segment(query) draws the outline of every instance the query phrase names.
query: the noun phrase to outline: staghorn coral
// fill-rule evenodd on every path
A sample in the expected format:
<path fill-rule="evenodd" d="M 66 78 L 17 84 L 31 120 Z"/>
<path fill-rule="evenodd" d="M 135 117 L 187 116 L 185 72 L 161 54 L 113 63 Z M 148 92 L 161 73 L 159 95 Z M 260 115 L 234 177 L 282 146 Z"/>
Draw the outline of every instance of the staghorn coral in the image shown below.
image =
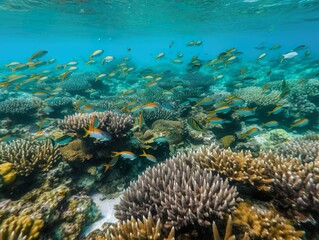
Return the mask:
<path fill-rule="evenodd" d="M 237 89 L 234 91 L 234 95 L 244 100 L 246 103 L 257 106 L 264 107 L 272 105 L 276 105 L 280 102 L 281 98 L 280 96 L 281 92 L 280 91 L 274 90 L 269 94 L 264 94 L 262 88 L 253 86 L 254 87 L 249 87 Z"/>
<path fill-rule="evenodd" d="M 256 160 L 262 162 L 266 168 L 265 172 L 270 178 L 274 179 L 274 196 L 278 203 L 283 207 L 289 207 L 299 212 L 318 212 L 319 206 L 319 158 L 312 162 L 303 164 L 299 159 L 290 157 L 281 156 L 274 154 L 271 151 L 267 153 L 263 152 L 262 151 Z"/>
<path fill-rule="evenodd" d="M 120 138 L 126 137 L 128 131 L 132 128 L 133 124 L 133 120 L 131 116 L 126 114 L 118 114 L 114 112 L 110 111 L 103 112 L 83 113 L 78 113 L 71 115 L 65 117 L 59 124 L 61 129 L 71 132 L 79 132 L 83 130 L 83 128 L 87 128 L 91 123 L 93 116 L 96 116 L 99 122 L 97 128 L 101 129 L 101 130 L 109 132 L 113 137 Z"/>
<path fill-rule="evenodd" d="M 281 154 L 285 156 L 286 157 L 294 157 L 299 159 L 300 161 L 305 162 L 309 162 L 313 161 L 317 158 L 319 157 L 319 135 L 314 135 L 312 136 L 307 136 L 294 139 L 288 142 L 283 142 L 285 143 L 280 144 L 276 151 L 277 154 Z"/>
<path fill-rule="evenodd" d="M 85 239 L 90 240 L 101 238 L 111 240 L 121 240 L 125 239 L 136 240 L 174 240 L 175 231 L 172 227 L 168 234 L 163 233 L 162 224 L 161 226 L 160 219 L 158 219 L 155 225 L 151 213 L 148 213 L 147 218 L 143 216 L 142 220 L 136 220 L 132 216 L 130 220 L 119 222 L 114 226 L 110 226 L 102 231 L 97 232 L 99 233 L 92 234 Z"/>
<path fill-rule="evenodd" d="M 17 175 L 22 176 L 26 176 L 30 175 L 33 171 L 37 170 L 42 171 L 48 171 L 52 167 L 55 162 L 59 161 L 62 157 L 57 147 L 52 145 L 50 140 L 38 142 L 33 142 L 21 139 L 22 140 L 15 140 L 8 143 L 0 143 L 0 163 L 12 163 L 11 168 Z"/>
<path fill-rule="evenodd" d="M 37 106 L 39 105 L 39 101 L 35 100 L 31 100 L 26 98 L 11 98 L 13 99 L 8 99 L 5 101 L 0 103 L 0 113 L 4 114 L 15 115 L 19 115 L 26 114 L 24 115 L 30 114 L 36 111 Z"/>
<path fill-rule="evenodd" d="M 26 240 L 32 240 L 39 239 L 41 230 L 44 226 L 44 224 L 43 220 L 33 216 L 24 214 L 22 213 L 23 214 L 17 216 L 13 215 L 14 216 L 10 216 L 5 220 L 4 220 L 0 226 L 0 239 L 15 240 L 23 239 Z"/>
<path fill-rule="evenodd" d="M 267 191 L 271 190 L 271 183 L 273 182 L 273 178 L 271 178 L 266 174 L 266 170 L 264 165 L 262 161 L 256 161 L 253 157 L 250 151 L 242 151 L 237 153 L 233 152 L 229 149 L 223 149 L 213 143 L 210 147 L 203 147 L 199 149 L 195 155 L 194 159 L 202 168 L 206 168 L 214 171 L 218 173 L 227 176 L 231 180 L 240 182 L 245 183 L 249 183 L 253 186 L 257 188 L 258 190 Z"/>
<path fill-rule="evenodd" d="M 285 218 L 277 213 L 273 208 L 269 209 L 263 209 L 256 206 L 252 206 L 246 202 L 241 202 L 233 213 L 233 223 L 240 226 L 242 228 L 247 232 L 249 237 L 253 239 L 267 239 L 271 240 L 275 239 L 292 240 L 297 240 L 301 238 L 304 233 L 305 232 L 296 230 L 292 224 Z"/>
<path fill-rule="evenodd" d="M 136 182 L 131 183 L 130 187 L 125 191 L 119 205 L 116 208 L 116 217 L 121 220 L 129 219 L 132 217 L 139 219 L 151 212 L 154 218 L 163 221 L 166 228 L 174 227 L 177 229 L 188 226 L 194 225 L 209 226 L 215 219 L 223 218 L 224 214 L 231 212 L 236 206 L 239 200 L 236 188 L 228 186 L 228 179 L 224 180 L 220 177 L 213 174 L 205 169 L 201 169 L 192 159 L 197 157 L 195 152 L 192 152 L 184 154 L 180 154 L 152 168 L 148 168 L 138 179 Z"/>

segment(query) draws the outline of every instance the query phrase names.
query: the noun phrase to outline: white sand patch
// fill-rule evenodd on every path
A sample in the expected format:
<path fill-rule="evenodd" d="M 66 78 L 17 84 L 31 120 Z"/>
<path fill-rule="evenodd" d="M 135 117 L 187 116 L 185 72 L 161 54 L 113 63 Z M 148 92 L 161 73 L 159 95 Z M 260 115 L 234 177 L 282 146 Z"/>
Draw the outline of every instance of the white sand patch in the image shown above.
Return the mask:
<path fill-rule="evenodd" d="M 112 199 L 108 199 L 100 200 L 103 199 L 103 195 L 101 193 L 97 193 L 91 196 L 93 200 L 101 212 L 102 214 L 101 219 L 100 219 L 92 224 L 93 225 L 87 226 L 84 230 L 84 234 L 85 236 L 89 234 L 91 232 L 97 229 L 102 229 L 102 224 L 106 222 L 109 223 L 116 223 L 117 219 L 115 218 L 115 214 L 114 205 L 119 204 L 120 200 L 121 194 L 116 198 Z"/>

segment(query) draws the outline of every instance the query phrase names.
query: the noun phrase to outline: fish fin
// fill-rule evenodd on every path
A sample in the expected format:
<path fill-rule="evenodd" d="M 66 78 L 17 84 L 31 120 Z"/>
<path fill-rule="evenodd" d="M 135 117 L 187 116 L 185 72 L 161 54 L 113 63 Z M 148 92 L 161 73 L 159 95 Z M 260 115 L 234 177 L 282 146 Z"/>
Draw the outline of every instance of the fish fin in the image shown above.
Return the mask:
<path fill-rule="evenodd" d="M 139 156 L 147 156 L 146 152 L 143 150 L 142 149 L 143 152 L 144 153 Z"/>
<path fill-rule="evenodd" d="M 89 134 L 89 130 L 85 128 L 84 127 L 85 133 L 86 134 L 82 137 L 86 138 Z"/>
<path fill-rule="evenodd" d="M 122 153 L 120 152 L 111 152 L 115 155 L 112 155 L 112 158 L 114 158 L 120 155 Z"/>

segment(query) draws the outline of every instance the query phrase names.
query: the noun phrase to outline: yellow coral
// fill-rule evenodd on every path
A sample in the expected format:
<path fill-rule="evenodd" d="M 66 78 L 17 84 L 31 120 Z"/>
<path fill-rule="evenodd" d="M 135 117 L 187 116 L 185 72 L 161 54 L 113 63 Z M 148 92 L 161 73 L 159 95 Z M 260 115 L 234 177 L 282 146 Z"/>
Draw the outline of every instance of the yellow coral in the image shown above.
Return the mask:
<path fill-rule="evenodd" d="M 0 164 L 0 175 L 2 175 L 2 177 L 4 184 L 9 184 L 13 182 L 15 180 L 16 176 L 16 171 L 14 169 L 14 164 L 7 162 L 6 163 Z"/>
<path fill-rule="evenodd" d="M 255 187 L 259 190 L 263 191 L 267 191 L 271 190 L 271 184 L 274 180 L 268 176 L 265 169 L 266 167 L 263 161 L 256 161 L 252 155 L 250 151 L 236 153 L 231 151 L 230 149 L 224 149 L 220 148 L 215 145 L 212 145 L 209 147 L 200 148 L 196 154 L 195 160 L 200 166 L 217 172 L 225 175 L 232 180 L 245 183 L 249 183 Z"/>
<path fill-rule="evenodd" d="M 17 216 L 11 216 L 8 218 L 1 224 L 0 229 L 0 240 L 4 240 L 8 239 L 15 240 L 21 239 L 30 240 L 35 240 L 39 238 L 40 236 L 40 232 L 44 225 L 44 221 L 40 219 L 36 219 L 28 215 L 24 214 L 21 215 Z"/>
<path fill-rule="evenodd" d="M 287 219 L 280 215 L 273 209 L 260 209 L 245 202 L 243 202 L 238 205 L 238 208 L 234 211 L 233 216 L 233 223 L 238 225 L 243 228 L 249 233 L 249 237 L 254 238 L 268 239 L 270 240 L 274 239 L 291 240 L 299 240 L 304 233 L 305 232 L 301 231 L 295 230 L 294 226 Z"/>
<path fill-rule="evenodd" d="M 107 231 L 105 238 L 109 240 L 121 240 L 125 239 L 138 240 L 174 240 L 175 231 L 172 227 L 166 238 L 162 235 L 162 229 L 159 218 L 155 225 L 152 219 L 152 215 L 149 213 L 147 218 L 143 217 L 143 220 L 135 220 L 132 216 L 130 221 L 128 220 L 123 222 L 119 222 L 115 227 L 111 226 Z"/>

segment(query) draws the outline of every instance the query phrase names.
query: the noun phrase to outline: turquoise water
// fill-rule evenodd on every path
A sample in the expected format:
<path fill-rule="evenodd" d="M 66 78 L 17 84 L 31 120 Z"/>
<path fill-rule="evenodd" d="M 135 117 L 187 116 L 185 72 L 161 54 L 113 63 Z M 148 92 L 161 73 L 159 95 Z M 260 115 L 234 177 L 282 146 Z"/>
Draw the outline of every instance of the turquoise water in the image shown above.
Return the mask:
<path fill-rule="evenodd" d="M 115 1 L 61 0 L 50 1 L 32 0 L 2 0 L 0 5 L 0 239 L 118 239 L 115 225 L 102 228 L 99 223 L 117 224 L 125 220 L 149 217 L 161 224 L 160 237 L 150 239 L 165 239 L 173 226 L 175 239 L 219 239 L 212 227 L 216 222 L 220 235 L 224 236 L 228 216 L 232 216 L 233 234 L 238 239 L 244 239 L 245 234 L 252 239 L 318 239 L 319 180 L 319 2 L 314 0 L 281 0 L 170 1 L 120 0 Z M 122 234 L 123 239 L 146 239 L 141 236 L 134 238 L 135 231 L 131 229 Z M 217 174 L 228 183 L 226 190 L 215 190 L 220 180 Z M 219 201 L 228 204 L 217 209 Z M 185 152 L 193 157 L 187 159 Z"/>

